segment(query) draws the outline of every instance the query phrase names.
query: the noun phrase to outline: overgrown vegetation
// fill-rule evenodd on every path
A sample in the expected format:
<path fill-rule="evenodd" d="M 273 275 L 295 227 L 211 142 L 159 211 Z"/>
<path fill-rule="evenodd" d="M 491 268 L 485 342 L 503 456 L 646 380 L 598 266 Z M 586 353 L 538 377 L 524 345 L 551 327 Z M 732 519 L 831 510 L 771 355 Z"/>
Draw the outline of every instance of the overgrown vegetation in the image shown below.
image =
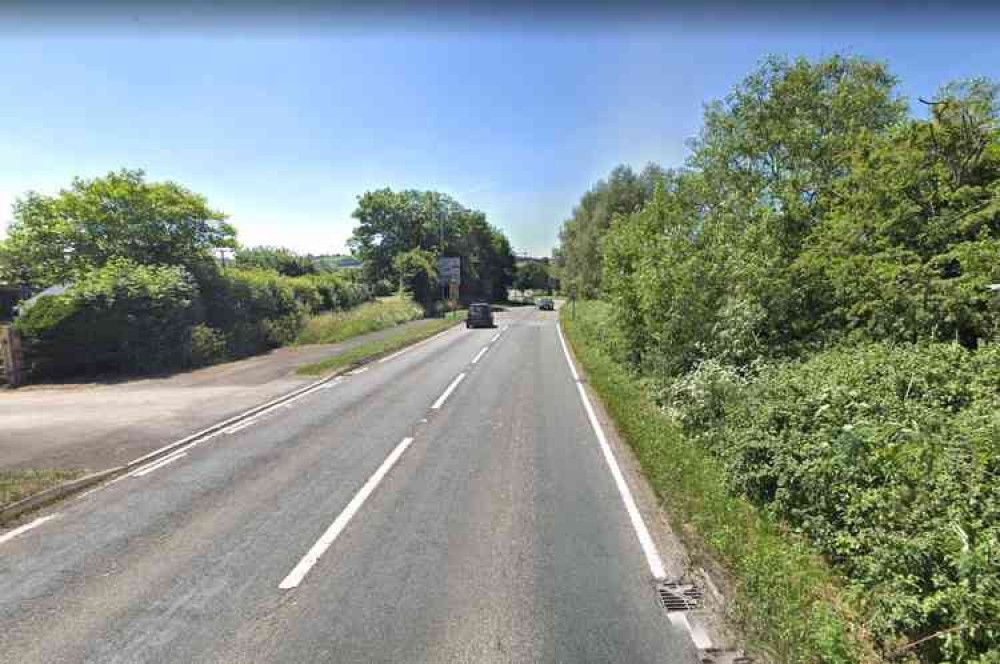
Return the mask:
<path fill-rule="evenodd" d="M 722 463 L 704 448 L 694 445 L 675 420 L 655 404 L 639 378 L 609 352 L 621 341 L 613 336 L 614 323 L 609 306 L 601 302 L 579 302 L 575 317 L 566 306 L 560 311 L 561 323 L 575 355 L 586 371 L 588 383 L 600 396 L 618 427 L 635 451 L 645 473 L 667 509 L 676 531 L 685 539 L 690 552 L 698 559 L 706 553 L 723 562 L 732 576 L 739 598 L 733 609 L 754 650 L 768 653 L 775 661 L 798 664 L 859 662 L 872 659 L 852 613 L 838 598 L 839 591 L 834 577 L 805 540 L 787 535 L 779 524 L 728 489 Z"/>
<path fill-rule="evenodd" d="M 82 476 L 84 471 L 76 470 L 0 470 L 0 507 L 12 504 L 30 496 L 78 477 Z"/>
<path fill-rule="evenodd" d="M 359 335 L 380 330 L 423 317 L 424 311 L 418 304 L 406 299 L 399 298 L 379 300 L 364 304 L 350 310 L 339 312 L 330 312 L 310 318 L 295 340 L 296 345 L 323 343 L 335 343 Z"/>
<path fill-rule="evenodd" d="M 564 229 L 558 259 L 565 280 L 606 300 L 607 318 L 594 333 L 602 352 L 644 383 L 644 394 L 689 442 L 714 460 L 728 490 L 804 538 L 845 578 L 845 596 L 855 612 L 849 631 L 866 635 L 882 655 L 925 662 L 992 662 L 1000 659 L 1000 573 L 998 460 L 1000 381 L 996 368 L 996 306 L 988 286 L 1000 278 L 1000 113 L 997 85 L 984 79 L 947 84 L 927 106 L 927 117 L 909 117 L 886 65 L 857 58 L 834 57 L 821 61 L 768 59 L 723 100 L 707 105 L 703 129 L 684 170 L 646 169 L 656 181 L 645 199 L 622 168 L 589 194 Z"/>
<path fill-rule="evenodd" d="M 460 322 L 461 318 L 450 318 L 427 319 L 385 338 L 356 345 L 342 352 L 317 362 L 301 366 L 297 369 L 297 373 L 305 375 L 319 375 L 386 355 L 409 345 L 430 337 Z"/>

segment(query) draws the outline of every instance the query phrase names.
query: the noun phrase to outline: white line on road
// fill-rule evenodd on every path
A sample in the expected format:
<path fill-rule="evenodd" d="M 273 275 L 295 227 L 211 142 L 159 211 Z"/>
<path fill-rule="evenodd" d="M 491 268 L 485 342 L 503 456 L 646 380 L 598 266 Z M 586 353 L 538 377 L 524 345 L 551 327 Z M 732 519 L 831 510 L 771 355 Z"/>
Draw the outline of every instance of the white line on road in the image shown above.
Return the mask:
<path fill-rule="evenodd" d="M 496 333 L 490 340 L 491 343 L 496 341 L 501 336 L 502 332 L 502 330 Z"/>
<path fill-rule="evenodd" d="M 14 529 L 0 536 L 0 544 L 7 542 L 24 533 L 37 527 L 50 520 L 60 515 L 58 513 L 41 517 L 29 523 Z"/>
<path fill-rule="evenodd" d="M 487 351 L 489 349 L 489 345 L 481 349 L 473 359 L 471 362 L 474 366 L 479 360 Z"/>
<path fill-rule="evenodd" d="M 377 361 L 380 363 L 385 363 L 405 353 L 424 345 L 441 336 L 449 332 L 459 329 L 458 325 L 442 331 L 420 342 L 413 344 Z"/>
<path fill-rule="evenodd" d="M 162 467 L 187 455 L 186 451 L 173 454 L 139 469 L 130 474 L 131 477 L 142 477 Z"/>
<path fill-rule="evenodd" d="M 598 420 L 594 409 L 575 368 L 560 327 L 557 328 L 561 344 L 592 427 L 596 434 L 603 454 L 620 494 L 654 579 L 661 580 L 666 578 L 664 567 L 656 546 L 641 515 L 612 451 L 602 427 Z"/>
<path fill-rule="evenodd" d="M 362 506 L 366 500 L 413 441 L 413 437 L 406 437 L 399 443 L 328 528 L 295 567 L 279 585 L 279 589 L 292 589 L 298 586 L 311 569 L 334 542 L 352 518 Z"/>
<path fill-rule="evenodd" d="M 460 373 L 432 405 L 430 409 L 435 410 L 440 409 L 444 403 L 453 391 L 464 378 L 466 374 L 464 373 Z"/>
<path fill-rule="evenodd" d="M 353 376 L 361 374 L 369 370 L 369 367 L 362 367 L 357 369 L 356 369 L 347 373 L 346 375 L 351 376 Z"/>

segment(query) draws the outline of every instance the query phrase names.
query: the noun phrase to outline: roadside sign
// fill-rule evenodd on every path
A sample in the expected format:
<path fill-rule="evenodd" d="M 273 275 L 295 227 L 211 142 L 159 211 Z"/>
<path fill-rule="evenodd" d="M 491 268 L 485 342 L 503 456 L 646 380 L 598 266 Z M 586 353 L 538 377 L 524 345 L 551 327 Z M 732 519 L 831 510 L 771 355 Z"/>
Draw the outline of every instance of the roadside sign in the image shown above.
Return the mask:
<path fill-rule="evenodd" d="M 437 260 L 437 266 L 440 283 L 460 283 L 461 279 L 461 257 L 439 257 Z"/>

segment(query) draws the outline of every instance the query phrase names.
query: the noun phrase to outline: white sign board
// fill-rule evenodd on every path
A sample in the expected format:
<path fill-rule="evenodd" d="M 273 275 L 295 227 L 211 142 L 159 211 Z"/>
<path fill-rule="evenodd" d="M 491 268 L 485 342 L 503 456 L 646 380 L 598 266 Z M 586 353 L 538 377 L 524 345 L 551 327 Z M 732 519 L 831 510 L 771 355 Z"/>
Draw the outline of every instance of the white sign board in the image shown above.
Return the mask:
<path fill-rule="evenodd" d="M 439 280 L 443 283 L 460 283 L 461 271 L 461 261 L 460 257 L 441 257 L 437 259 L 437 265 Z"/>

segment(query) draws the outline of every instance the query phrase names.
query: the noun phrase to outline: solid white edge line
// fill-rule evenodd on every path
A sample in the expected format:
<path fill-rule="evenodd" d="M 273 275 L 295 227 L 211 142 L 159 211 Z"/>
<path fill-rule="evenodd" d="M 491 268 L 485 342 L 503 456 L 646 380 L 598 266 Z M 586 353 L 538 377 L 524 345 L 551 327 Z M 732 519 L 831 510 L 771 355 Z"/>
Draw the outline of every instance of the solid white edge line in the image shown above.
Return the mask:
<path fill-rule="evenodd" d="M 143 467 L 130 474 L 131 477 L 142 477 L 162 467 L 187 455 L 187 452 L 181 452 L 166 457 L 158 461 Z"/>
<path fill-rule="evenodd" d="M 676 611 L 671 611 L 667 613 L 669 621 L 675 626 L 687 630 L 693 641 L 696 647 L 702 650 L 709 650 L 713 648 L 713 643 L 704 630 L 691 624 L 684 613 Z"/>
<path fill-rule="evenodd" d="M 475 365 L 487 351 L 489 349 L 489 345 L 481 349 L 472 360 L 471 364 Z"/>
<path fill-rule="evenodd" d="M 661 580 L 666 578 L 665 570 L 656 546 L 640 513 L 615 457 L 602 427 L 578 374 L 573 366 L 573 362 L 560 327 L 557 329 L 564 354 L 569 365 L 593 430 L 594 430 L 603 454 L 620 494 L 654 579 Z"/>
<path fill-rule="evenodd" d="M 312 568 L 329 548 L 389 471 L 413 441 L 413 437 L 406 437 L 398 444 L 380 466 L 300 561 L 279 585 L 279 589 L 287 590 L 297 587 Z"/>
<path fill-rule="evenodd" d="M 440 409 L 444 403 L 453 391 L 464 378 L 466 374 L 464 373 L 460 373 L 432 405 L 430 409 L 435 410 Z"/>
<path fill-rule="evenodd" d="M 60 515 L 58 513 L 37 518 L 33 521 L 12 530 L 0 536 L 0 544 L 5 543 L 26 532 L 35 528 L 52 519 L 53 519 Z"/>
<path fill-rule="evenodd" d="M 440 336 L 459 328 L 459 324 L 444 330 L 431 336 L 426 339 L 406 347 L 382 359 L 378 360 L 378 363 L 385 363 L 403 354 L 430 342 Z"/>

